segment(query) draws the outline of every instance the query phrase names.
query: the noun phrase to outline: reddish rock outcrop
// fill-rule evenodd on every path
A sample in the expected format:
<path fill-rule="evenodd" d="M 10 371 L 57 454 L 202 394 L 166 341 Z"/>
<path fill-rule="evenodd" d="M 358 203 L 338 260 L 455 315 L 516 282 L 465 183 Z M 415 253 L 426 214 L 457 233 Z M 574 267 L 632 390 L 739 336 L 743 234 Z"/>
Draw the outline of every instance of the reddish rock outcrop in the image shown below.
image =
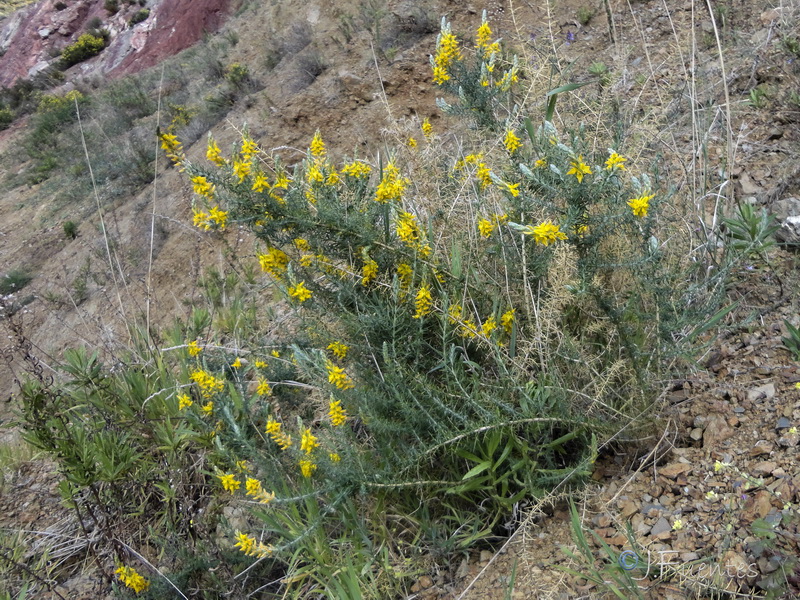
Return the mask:
<path fill-rule="evenodd" d="M 91 72 L 113 77 L 133 73 L 152 66 L 197 42 L 204 33 L 216 31 L 224 22 L 231 0 L 150 0 L 147 7 L 151 11 L 147 19 L 133 26 L 129 25 L 129 19 L 141 9 L 140 5 L 121 2 L 119 11 L 112 16 L 104 9 L 104 0 L 42 0 L 18 11 L 0 24 L 0 87 L 12 86 L 16 80 L 33 76 L 56 61 L 58 53 L 87 30 L 90 21 L 99 19 L 110 34 L 109 44 L 99 55 L 72 68 L 85 72 Z"/>

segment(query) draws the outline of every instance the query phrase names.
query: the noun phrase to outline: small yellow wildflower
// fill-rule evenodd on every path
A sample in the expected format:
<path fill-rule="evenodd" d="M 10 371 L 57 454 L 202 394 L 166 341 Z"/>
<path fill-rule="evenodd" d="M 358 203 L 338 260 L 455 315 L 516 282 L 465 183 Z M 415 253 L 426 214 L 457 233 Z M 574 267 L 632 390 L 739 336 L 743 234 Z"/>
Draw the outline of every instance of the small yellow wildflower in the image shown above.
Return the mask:
<path fill-rule="evenodd" d="M 476 172 L 476 176 L 479 182 L 482 189 L 492 185 L 491 169 L 487 167 L 485 163 L 479 163 Z"/>
<path fill-rule="evenodd" d="M 199 369 L 191 373 L 190 377 L 197 385 L 201 391 L 201 395 L 205 398 L 209 398 L 215 394 L 222 391 L 225 386 L 225 380 L 217 378 L 202 369 Z"/>
<path fill-rule="evenodd" d="M 256 393 L 261 396 L 267 396 L 271 394 L 271 388 L 267 380 L 263 378 L 259 378 Z"/>
<path fill-rule="evenodd" d="M 621 170 L 627 170 L 624 164 L 627 159 L 615 152 L 611 152 L 611 153 L 605 164 L 605 168 L 610 171 Z"/>
<path fill-rule="evenodd" d="M 296 299 L 301 303 L 305 302 L 312 297 L 312 292 L 305 287 L 304 280 L 295 285 L 288 288 L 288 292 L 290 297 Z"/>
<path fill-rule="evenodd" d="M 334 400 L 332 397 L 329 403 L 329 416 L 332 425 L 336 427 L 342 425 L 346 422 L 347 418 L 346 412 L 342 406 L 340 400 Z"/>
<path fill-rule="evenodd" d="M 410 286 L 412 280 L 413 274 L 413 270 L 411 266 L 405 263 L 400 263 L 396 269 L 398 277 L 400 281 L 402 287 L 406 287 Z"/>
<path fill-rule="evenodd" d="M 174 134 L 161 134 L 160 138 L 162 143 L 160 147 L 168 153 L 172 153 L 174 154 L 181 151 L 181 143 L 178 139 Z"/>
<path fill-rule="evenodd" d="M 220 230 L 224 230 L 227 222 L 228 215 L 227 211 L 219 210 L 218 206 L 213 206 L 209 211 L 208 217 L 209 225 L 204 228 L 208 229 L 211 224 L 214 224 L 218 226 Z"/>
<path fill-rule="evenodd" d="M 242 365 L 241 359 L 238 357 L 231 363 L 231 367 L 236 368 L 240 368 Z"/>
<path fill-rule="evenodd" d="M 259 262 L 262 270 L 270 274 L 274 277 L 279 277 L 285 272 L 289 262 L 289 257 L 282 250 L 275 248 L 270 248 L 267 253 L 258 255 Z"/>
<path fill-rule="evenodd" d="M 581 183 L 584 176 L 592 173 L 591 168 L 583 162 L 583 158 L 581 154 L 577 159 L 575 159 L 570 162 L 571 168 L 567 171 L 567 175 L 575 175 L 575 176 L 579 183 Z"/>
<path fill-rule="evenodd" d="M 310 478 L 314 472 L 317 468 L 316 464 L 311 461 L 306 459 L 301 459 L 299 465 L 301 470 L 301 474 L 306 478 Z"/>
<path fill-rule="evenodd" d="M 333 462 L 340 462 L 341 458 L 339 454 L 337 453 L 329 453 L 329 459 Z"/>
<path fill-rule="evenodd" d="M 793 426 L 788 431 L 789 434 L 796 434 L 798 431 L 797 427 Z"/>
<path fill-rule="evenodd" d="M 258 148 L 257 144 L 252 139 L 245 137 L 242 142 L 242 145 L 240 153 L 245 162 L 249 162 L 253 155 L 257 152 Z"/>
<path fill-rule="evenodd" d="M 244 554 L 249 555 L 253 554 L 256 546 L 256 540 L 253 536 L 249 536 L 241 532 L 237 531 L 236 536 L 237 542 L 234 547 L 238 547 Z"/>
<path fill-rule="evenodd" d="M 511 335 L 513 327 L 515 316 L 515 309 L 512 308 L 506 312 L 501 316 L 501 324 L 506 334 Z"/>
<path fill-rule="evenodd" d="M 483 20 L 482 24 L 481 24 L 476 33 L 476 48 L 481 50 L 489 47 L 492 36 L 492 32 L 490 27 L 487 21 Z"/>
<path fill-rule="evenodd" d="M 636 198 L 630 199 L 627 203 L 631 208 L 634 216 L 642 218 L 647 216 L 649 206 L 649 202 L 654 196 L 654 194 L 650 195 L 644 195 Z"/>
<path fill-rule="evenodd" d="M 257 359 L 256 361 L 255 359 L 254 366 L 257 368 L 265 368 L 267 367 L 267 363 L 259 359 Z"/>
<path fill-rule="evenodd" d="M 421 129 L 426 139 L 430 139 L 432 132 L 432 126 L 427 116 L 423 121 L 421 125 Z"/>
<path fill-rule="evenodd" d="M 714 501 L 718 499 L 718 495 L 716 491 L 713 490 L 709 490 L 705 495 L 706 499 L 713 501 Z"/>
<path fill-rule="evenodd" d="M 252 166 L 253 165 L 249 162 L 234 161 L 233 170 L 234 174 L 238 177 L 240 183 L 242 183 L 246 177 L 250 174 Z"/>
<path fill-rule="evenodd" d="M 209 136 L 206 155 L 206 159 L 211 162 L 219 166 L 223 166 L 225 164 L 225 160 L 222 157 L 220 149 L 214 139 Z"/>
<path fill-rule="evenodd" d="M 378 272 L 378 266 L 377 262 L 370 258 L 362 267 L 362 277 L 361 284 L 366 286 L 377 278 Z"/>
<path fill-rule="evenodd" d="M 489 337 L 493 331 L 497 328 L 497 323 L 495 318 L 493 315 L 486 319 L 481 328 L 481 332 L 485 337 Z"/>
<path fill-rule="evenodd" d="M 345 359 L 349 347 L 341 342 L 336 341 L 331 343 L 327 347 L 337 358 L 341 359 Z"/>
<path fill-rule="evenodd" d="M 193 357 L 197 356 L 198 354 L 202 352 L 203 348 L 199 346 L 198 341 L 194 340 L 189 342 L 187 346 L 187 350 L 190 356 Z"/>
<path fill-rule="evenodd" d="M 201 408 L 201 409 L 205 415 L 210 415 L 213 411 L 214 405 L 213 401 L 207 401 Z"/>
<path fill-rule="evenodd" d="M 262 192 L 270 189 L 270 185 L 267 176 L 262 173 L 258 173 L 255 178 L 253 185 L 251 189 L 257 192 Z"/>
<path fill-rule="evenodd" d="M 800 382 L 796 382 L 798 383 L 795 383 L 795 388 L 799 390 L 800 390 Z"/>
<path fill-rule="evenodd" d="M 461 58 L 457 39 L 451 32 L 449 26 L 446 26 L 441 32 L 437 40 L 437 49 L 433 62 L 433 82 L 440 85 L 450 79 L 449 68 L 453 61 Z"/>
<path fill-rule="evenodd" d="M 187 394 L 182 394 L 177 397 L 179 404 L 179 409 L 182 410 L 191 407 L 193 404 L 193 402 Z"/>
<path fill-rule="evenodd" d="M 521 141 L 515 134 L 513 130 L 507 130 L 504 139 L 504 144 L 507 151 L 511 154 L 515 153 L 522 145 Z"/>
<path fill-rule="evenodd" d="M 716 460 L 714 464 L 714 472 L 718 472 L 732 465 L 729 463 L 725 463 L 718 460 Z"/>
<path fill-rule="evenodd" d="M 399 201 L 405 188 L 410 184 L 410 180 L 400 176 L 399 169 L 395 166 L 393 162 L 389 162 L 385 167 L 380 181 L 377 187 L 375 197 L 375 201 L 385 203 L 393 200 Z"/>
<path fill-rule="evenodd" d="M 241 483 L 236 479 L 235 475 L 228 473 L 221 475 L 216 475 L 220 480 L 222 485 L 225 490 L 232 493 L 239 489 Z"/>
<path fill-rule="evenodd" d="M 535 169 L 546 167 L 548 163 L 545 159 L 539 159 L 535 160 L 534 167 Z"/>
<path fill-rule="evenodd" d="M 316 448 L 320 446 L 319 442 L 317 437 L 313 435 L 310 428 L 306 428 L 302 433 L 301 442 L 301 451 L 305 452 L 309 456 Z"/>
<path fill-rule="evenodd" d="M 363 178 L 368 177 L 372 169 L 368 164 L 359 161 L 355 161 L 342 167 L 341 172 L 345 175 L 356 178 Z"/>
<path fill-rule="evenodd" d="M 477 223 L 478 230 L 481 236 L 485 238 L 489 238 L 496 229 L 496 224 L 488 219 L 482 218 Z"/>
<path fill-rule="evenodd" d="M 326 366 L 328 377 L 328 381 L 339 389 L 344 390 L 350 389 L 354 387 L 353 382 L 345 372 L 343 368 L 337 366 L 331 362 L 328 362 Z"/>
<path fill-rule="evenodd" d="M 250 472 L 250 467 L 247 461 L 245 460 L 237 460 L 235 464 L 237 471 L 241 473 L 245 473 Z"/>
<path fill-rule="evenodd" d="M 406 143 L 406 144 L 410 149 L 414 149 L 418 146 L 417 141 L 414 137 L 409 137 Z"/>
<path fill-rule="evenodd" d="M 266 432 L 275 443 L 279 446 L 281 450 L 286 450 L 293 443 L 290 435 L 284 433 L 280 422 L 275 421 L 272 417 L 269 417 L 266 426 Z"/>
<path fill-rule="evenodd" d="M 548 220 L 534 227 L 529 226 L 523 233 L 527 235 L 533 235 L 535 243 L 547 246 L 551 243 L 555 243 L 559 239 L 563 240 L 568 238 L 562 231 L 561 233 L 559 226 L 552 223 L 552 221 Z"/>
<path fill-rule="evenodd" d="M 336 171 L 332 169 L 326 178 L 325 183 L 328 186 L 334 186 L 340 183 L 341 179 L 339 175 Z"/>
<path fill-rule="evenodd" d="M 275 358 L 280 358 L 280 352 L 277 350 L 272 350 L 270 354 Z"/>
<path fill-rule="evenodd" d="M 512 197 L 518 197 L 520 192 L 519 191 L 519 183 L 515 183 L 513 184 L 509 183 L 505 183 L 505 188 Z"/>
<path fill-rule="evenodd" d="M 684 526 L 683 520 L 679 518 L 674 521 L 672 525 L 672 529 L 676 531 L 681 530 Z"/>
<path fill-rule="evenodd" d="M 326 150 L 325 145 L 321 137 L 319 130 L 317 130 L 314 136 L 310 145 L 310 149 L 311 155 L 318 158 L 323 156 L 326 154 Z"/>
<path fill-rule="evenodd" d="M 131 567 L 125 566 L 120 566 L 115 570 L 115 574 L 119 576 L 121 582 L 127 587 L 133 590 L 137 594 L 143 592 L 149 588 L 150 583 L 135 570 Z"/>
<path fill-rule="evenodd" d="M 209 198 L 213 198 L 214 189 L 214 185 L 203 176 L 198 175 L 191 178 L 194 193 Z"/>
<path fill-rule="evenodd" d="M 433 305 L 431 292 L 427 285 L 423 285 L 416 294 L 415 303 L 415 307 L 416 311 L 414 315 L 414 319 L 418 319 L 430 313 Z"/>

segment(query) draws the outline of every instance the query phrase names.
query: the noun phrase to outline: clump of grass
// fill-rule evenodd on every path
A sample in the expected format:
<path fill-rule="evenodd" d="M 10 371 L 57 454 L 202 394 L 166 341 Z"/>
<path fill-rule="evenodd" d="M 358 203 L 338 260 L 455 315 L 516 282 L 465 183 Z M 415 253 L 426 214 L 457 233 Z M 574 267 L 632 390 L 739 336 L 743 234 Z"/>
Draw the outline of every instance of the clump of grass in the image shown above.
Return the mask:
<path fill-rule="evenodd" d="M 17 268 L 10 271 L 1 277 L 0 278 L 0 295 L 6 295 L 18 292 L 27 286 L 33 279 L 33 275 L 26 270 L 21 268 Z"/>

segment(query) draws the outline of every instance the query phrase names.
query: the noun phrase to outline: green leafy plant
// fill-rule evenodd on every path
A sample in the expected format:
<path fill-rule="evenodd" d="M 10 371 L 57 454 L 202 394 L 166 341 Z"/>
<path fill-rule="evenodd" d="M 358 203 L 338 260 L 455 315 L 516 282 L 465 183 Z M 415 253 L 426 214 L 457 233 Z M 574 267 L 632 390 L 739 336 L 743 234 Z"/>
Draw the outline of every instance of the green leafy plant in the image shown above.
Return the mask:
<path fill-rule="evenodd" d="M 61 56 L 61 63 L 64 68 L 67 68 L 78 63 L 86 60 L 100 53 L 105 48 L 106 40 L 102 37 L 87 33 L 80 36 L 76 42 L 63 49 Z"/>
<path fill-rule="evenodd" d="M 133 26 L 144 21 L 148 18 L 150 14 L 150 9 L 144 8 L 137 11 L 129 20 L 129 25 Z"/>
<path fill-rule="evenodd" d="M 762 109 L 766 107 L 769 95 L 765 86 L 761 85 L 751 89 L 749 93 L 748 102 L 753 108 Z"/>
<path fill-rule="evenodd" d="M 758 212 L 752 205 L 745 203 L 740 203 L 735 216 L 723 220 L 726 227 L 730 248 L 735 252 L 749 256 L 760 256 L 765 259 L 769 250 L 775 246 L 774 234 L 780 227 L 775 221 L 774 216 L 770 214 L 763 208 Z"/>
<path fill-rule="evenodd" d="M 611 80 L 611 76 L 607 66 L 602 62 L 594 62 L 588 69 L 589 73 L 598 78 L 598 82 L 601 87 L 607 87 Z"/>
<path fill-rule="evenodd" d="M 64 235 L 69 239 L 73 240 L 77 238 L 78 234 L 78 228 L 77 224 L 73 221 L 65 221 L 63 227 Z"/>
<path fill-rule="evenodd" d="M 788 320 L 784 320 L 784 324 L 786 328 L 788 335 L 781 338 L 785 346 L 792 354 L 795 361 L 800 361 L 800 328 L 793 326 Z"/>
<path fill-rule="evenodd" d="M 29 284 L 32 281 L 33 277 L 27 270 L 18 268 L 10 271 L 1 277 L 0 278 L 0 295 L 8 295 L 19 291 Z"/>
<path fill-rule="evenodd" d="M 595 13 L 594 9 L 584 5 L 582 5 L 577 9 L 576 17 L 579 23 L 583 26 L 585 26 L 589 24 Z"/>

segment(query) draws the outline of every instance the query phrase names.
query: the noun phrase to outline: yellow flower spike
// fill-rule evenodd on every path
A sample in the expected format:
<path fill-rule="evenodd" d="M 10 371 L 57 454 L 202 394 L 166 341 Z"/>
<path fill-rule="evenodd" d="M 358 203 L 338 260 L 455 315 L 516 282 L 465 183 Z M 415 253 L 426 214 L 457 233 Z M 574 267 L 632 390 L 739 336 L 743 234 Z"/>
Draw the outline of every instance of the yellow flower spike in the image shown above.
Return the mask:
<path fill-rule="evenodd" d="M 241 359 L 238 357 L 231 363 L 231 367 L 236 368 L 240 368 L 242 365 Z"/>
<path fill-rule="evenodd" d="M 198 175 L 191 178 L 194 193 L 209 198 L 213 198 L 214 189 L 214 185 L 203 176 Z"/>
<path fill-rule="evenodd" d="M 269 248 L 266 254 L 257 255 L 263 271 L 268 273 L 274 277 L 278 278 L 286 271 L 289 261 L 289 257 L 282 250 L 275 248 Z"/>
<path fill-rule="evenodd" d="M 476 33 L 476 48 L 480 50 L 485 49 L 489 47 L 492 36 L 492 32 L 490 27 L 484 16 L 483 21 L 481 25 L 478 29 Z"/>
<path fill-rule="evenodd" d="M 258 359 L 254 361 L 254 366 L 257 368 L 265 368 L 267 367 L 267 363 L 259 359 Z"/>
<path fill-rule="evenodd" d="M 342 167 L 341 171 L 344 175 L 355 178 L 364 178 L 368 177 L 372 169 L 368 164 L 359 161 L 355 161 Z"/>
<path fill-rule="evenodd" d="M 610 155 L 605 164 L 605 168 L 609 171 L 622 170 L 626 170 L 625 163 L 627 159 L 617 153 L 612 151 Z"/>
<path fill-rule="evenodd" d="M 433 130 L 432 126 L 427 116 L 423 121 L 421 125 L 421 129 L 426 140 L 428 140 L 432 137 Z"/>
<path fill-rule="evenodd" d="M 493 315 L 485 320 L 481 328 L 481 333 L 486 337 L 490 337 L 491 333 L 497 328 L 497 323 L 495 318 Z"/>
<path fill-rule="evenodd" d="M 247 461 L 245 460 L 238 460 L 235 464 L 237 471 L 244 473 L 250 472 L 250 466 L 249 466 Z"/>
<path fill-rule="evenodd" d="M 496 228 L 496 224 L 489 220 L 484 218 L 480 218 L 477 224 L 477 227 L 481 237 L 488 238 L 492 235 Z"/>
<path fill-rule="evenodd" d="M 322 157 L 326 154 L 326 150 L 325 145 L 321 137 L 319 130 L 317 130 L 314 136 L 310 145 L 310 152 L 313 157 L 318 158 Z"/>
<path fill-rule="evenodd" d="M 503 142 L 506 149 L 510 154 L 514 154 L 522 145 L 521 141 L 515 134 L 513 130 L 507 130 Z"/>
<path fill-rule="evenodd" d="M 336 357 L 342 360 L 346 358 L 347 351 L 350 350 L 348 346 L 340 342 L 336 341 L 331 343 L 327 347 Z"/>
<path fill-rule="evenodd" d="M 177 397 L 179 404 L 179 411 L 190 407 L 193 405 L 193 402 L 187 394 L 182 394 Z"/>
<path fill-rule="evenodd" d="M 390 161 L 385 167 L 380 181 L 376 189 L 375 201 L 382 203 L 401 200 L 402 194 L 407 186 L 410 184 L 410 180 L 401 176 L 398 168 Z"/>
<path fill-rule="evenodd" d="M 245 162 L 250 162 L 253 155 L 257 152 L 258 148 L 257 144 L 253 140 L 249 138 L 243 138 L 242 146 L 240 153 Z"/>
<path fill-rule="evenodd" d="M 267 191 L 271 188 L 267 177 L 263 173 L 259 173 L 255 178 L 252 188 L 251 187 L 252 191 L 260 192 Z"/>
<path fill-rule="evenodd" d="M 511 335 L 515 318 L 515 309 L 512 308 L 506 312 L 501 316 L 501 325 L 506 333 L 506 334 Z"/>
<path fill-rule="evenodd" d="M 345 372 L 343 368 L 337 366 L 331 362 L 328 362 L 326 366 L 329 382 L 339 389 L 343 390 L 352 389 L 354 386 L 353 382 Z"/>
<path fill-rule="evenodd" d="M 684 525 L 683 520 L 679 518 L 674 521 L 672 525 L 672 529 L 676 531 L 683 529 Z"/>
<path fill-rule="evenodd" d="M 263 378 L 259 378 L 257 387 L 256 392 L 259 396 L 268 396 L 272 394 L 271 388 L 267 380 Z"/>
<path fill-rule="evenodd" d="M 187 350 L 190 356 L 194 357 L 201 353 L 204 348 L 200 347 L 197 340 L 193 340 L 187 344 Z"/>
<path fill-rule="evenodd" d="M 534 166 L 535 169 L 546 167 L 547 165 L 548 164 L 546 160 L 540 158 L 535 161 Z"/>
<path fill-rule="evenodd" d="M 407 140 L 406 144 L 410 149 L 414 149 L 417 148 L 417 140 L 413 137 L 409 137 Z"/>
<path fill-rule="evenodd" d="M 299 460 L 299 465 L 301 470 L 301 474 L 306 478 L 310 478 L 318 466 L 311 461 L 306 459 Z"/>
<path fill-rule="evenodd" d="M 337 453 L 329 453 L 329 459 L 333 462 L 340 462 L 341 458 L 339 454 Z"/>
<path fill-rule="evenodd" d="M 246 495 L 251 496 L 256 496 L 262 492 L 262 485 L 260 481 L 254 478 L 248 477 L 245 482 Z"/>
<path fill-rule="evenodd" d="M 220 480 L 222 485 L 225 490 L 232 493 L 238 490 L 241 484 L 236 478 L 235 475 L 228 473 L 220 475 L 216 475 Z"/>
<path fill-rule="evenodd" d="M 127 587 L 133 590 L 137 594 L 147 590 L 150 584 L 147 580 L 138 573 L 134 568 L 126 566 L 120 566 L 115 570 L 115 574 L 119 577 L 121 582 Z"/>
<path fill-rule="evenodd" d="M 484 164 L 486 163 L 479 163 L 476 172 L 476 176 L 481 186 L 481 189 L 484 189 L 492 184 L 491 169 Z"/>
<path fill-rule="evenodd" d="M 272 350 L 270 354 L 271 354 L 272 357 L 276 358 L 280 358 L 280 352 L 277 350 Z"/>
<path fill-rule="evenodd" d="M 411 266 L 405 263 L 400 263 L 396 269 L 398 277 L 400 281 L 402 287 L 409 287 L 411 283 L 413 275 L 413 270 Z"/>
<path fill-rule="evenodd" d="M 413 318 L 418 319 L 429 314 L 431 312 L 433 305 L 432 296 L 429 288 L 427 285 L 423 285 L 416 294 L 415 301 L 415 307 L 416 311 Z"/>
<path fill-rule="evenodd" d="M 505 183 L 505 188 L 511 196 L 515 198 L 519 196 L 519 188 L 520 184 L 518 183 L 510 184 L 512 183 Z"/>
<path fill-rule="evenodd" d="M 545 246 L 555 242 L 560 239 L 562 240 L 567 239 L 567 235 L 560 231 L 559 226 L 552 223 L 552 221 L 548 220 L 534 227 L 530 226 L 522 232 L 527 235 L 532 235 L 535 243 Z"/>
<path fill-rule="evenodd" d="M 333 426 L 336 427 L 343 425 L 347 419 L 347 415 L 345 410 L 342 406 L 340 400 L 335 400 L 332 396 L 329 405 L 329 417 Z"/>
<path fill-rule="evenodd" d="M 567 171 L 567 175 L 574 175 L 580 184 L 581 183 L 585 175 L 592 174 L 591 168 L 583 162 L 583 158 L 580 154 L 577 159 L 572 160 L 570 163 L 571 168 Z"/>
<path fill-rule="evenodd" d="M 223 158 L 219 147 L 213 138 L 209 135 L 206 155 L 206 159 L 211 162 L 218 166 L 222 166 L 225 164 L 225 160 Z"/>
<path fill-rule="evenodd" d="M 238 548 L 245 554 L 249 556 L 253 554 L 255 550 L 257 541 L 254 537 L 243 533 L 237 530 L 235 534 L 237 541 L 234 546 Z"/>
<path fill-rule="evenodd" d="M 290 297 L 297 300 L 301 303 L 303 303 L 308 300 L 312 297 L 312 291 L 305 287 L 304 280 L 295 285 L 288 288 L 288 292 Z"/>
<path fill-rule="evenodd" d="M 378 272 L 378 266 L 377 262 L 370 258 L 362 267 L 362 277 L 361 284 L 366 286 L 377 278 Z"/>
<path fill-rule="evenodd" d="M 654 196 L 654 194 L 650 195 L 644 195 L 636 198 L 630 199 L 627 203 L 631 208 L 634 216 L 641 218 L 646 217 L 649 206 L 649 202 Z"/>
<path fill-rule="evenodd" d="M 433 82 L 439 85 L 450 79 L 449 68 L 454 61 L 461 59 L 458 41 L 451 31 L 449 25 L 446 25 L 438 36 L 437 43 L 436 53 L 433 59 Z"/>
<path fill-rule="evenodd" d="M 228 215 L 227 211 L 223 211 L 219 210 L 218 206 L 215 206 L 210 209 L 208 216 L 208 221 L 218 226 L 220 230 L 224 230 L 226 226 Z"/>
<path fill-rule="evenodd" d="M 301 451 L 305 452 L 306 455 L 311 455 L 316 448 L 320 446 L 320 444 L 317 437 L 313 435 L 310 428 L 305 428 L 302 434 L 301 441 Z"/>
<path fill-rule="evenodd" d="M 242 183 L 246 177 L 250 174 L 252 165 L 249 161 L 247 162 L 235 161 L 233 166 L 233 170 L 234 174 L 238 177 L 240 183 Z"/>
<path fill-rule="evenodd" d="M 331 171 L 328 175 L 325 180 L 325 185 L 330 186 L 335 186 L 341 182 L 341 178 L 335 170 L 331 170 Z"/>

